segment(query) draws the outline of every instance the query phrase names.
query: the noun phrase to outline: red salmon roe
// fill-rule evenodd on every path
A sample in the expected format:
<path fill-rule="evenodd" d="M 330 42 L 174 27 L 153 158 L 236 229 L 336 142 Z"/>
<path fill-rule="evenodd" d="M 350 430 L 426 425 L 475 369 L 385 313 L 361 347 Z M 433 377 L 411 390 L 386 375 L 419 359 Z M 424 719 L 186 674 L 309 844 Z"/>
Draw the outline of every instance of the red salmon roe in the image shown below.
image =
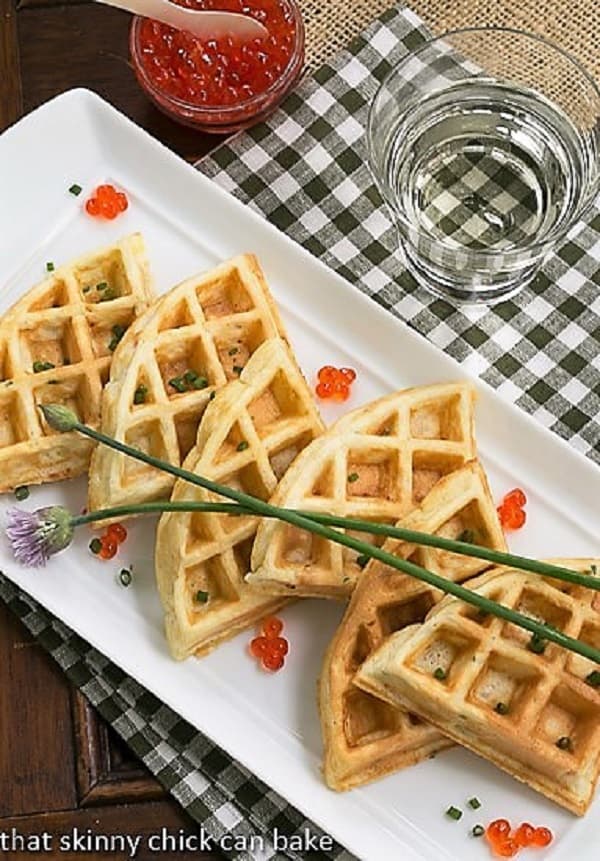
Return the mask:
<path fill-rule="evenodd" d="M 486 829 L 486 837 L 490 842 L 495 843 L 501 840 L 505 840 L 508 836 L 510 834 L 511 826 L 509 821 L 505 819 L 498 819 L 491 822 Z"/>
<path fill-rule="evenodd" d="M 521 528 L 526 522 L 526 513 L 522 507 L 528 502 L 525 494 L 521 489 L 517 488 L 506 494 L 497 510 L 502 527 L 506 530 L 516 530 Z"/>
<path fill-rule="evenodd" d="M 178 5 L 194 9 L 229 11 L 247 14 L 266 26 L 269 34 L 243 43 L 229 36 L 216 39 L 203 40 L 185 31 L 177 30 L 153 20 L 145 19 L 140 23 L 139 38 L 142 67 L 155 86 L 168 95 L 189 104 L 201 107 L 238 105 L 269 90 L 284 73 L 292 60 L 297 39 L 295 18 L 289 0 L 173 0 Z"/>
<path fill-rule="evenodd" d="M 112 220 L 128 208 L 128 200 L 126 196 L 123 192 L 119 192 L 114 186 L 107 184 L 98 186 L 86 203 L 85 208 L 87 213 L 94 217 L 100 217 Z"/>
<path fill-rule="evenodd" d="M 279 637 L 275 637 L 270 643 L 269 648 L 272 654 L 279 654 L 283 656 L 287 655 L 289 650 L 289 646 L 288 642 L 285 638 Z"/>
<path fill-rule="evenodd" d="M 338 402 L 342 402 L 348 399 L 350 395 L 350 387 L 352 383 L 356 378 L 356 373 L 353 369 L 345 367 L 338 369 L 332 366 L 328 365 L 323 367 L 318 371 L 317 378 L 317 383 L 315 390 L 318 397 L 322 399 L 330 399 Z"/>
<path fill-rule="evenodd" d="M 264 636 L 268 639 L 278 638 L 283 628 L 283 622 L 275 617 L 269 617 L 263 622 L 262 629 Z"/>
<path fill-rule="evenodd" d="M 531 844 L 530 845 L 538 847 L 544 847 L 549 845 L 554 840 L 551 830 L 545 827 L 537 827 L 535 829 Z"/>
<path fill-rule="evenodd" d="M 505 858 L 511 858 L 516 856 L 519 852 L 521 847 L 515 840 L 510 837 L 504 840 L 495 842 L 493 845 L 493 851 L 497 856 Z"/>
<path fill-rule="evenodd" d="M 535 830 L 534 826 L 528 823 L 522 823 L 515 832 L 513 837 L 520 847 L 526 847 L 531 846 L 533 841 Z"/>
<path fill-rule="evenodd" d="M 99 557 L 105 560 L 112 559 L 117 553 L 118 546 L 116 541 L 108 535 L 104 535 L 101 539 L 101 548 L 99 552 Z"/>
<path fill-rule="evenodd" d="M 289 650 L 288 640 L 280 636 L 283 629 L 283 624 L 281 620 L 275 617 L 268 617 L 263 622 L 261 628 L 261 634 L 252 640 L 249 647 L 250 653 L 261 661 L 262 668 L 274 672 L 282 668 Z"/>
<path fill-rule="evenodd" d="M 272 671 L 277 671 L 284 666 L 284 656 L 276 652 L 269 651 L 262 659 L 262 664 L 265 669 Z"/>
<path fill-rule="evenodd" d="M 266 655 L 270 648 L 268 639 L 264 636 L 260 636 L 253 639 L 250 644 L 250 651 L 252 655 L 258 658 L 262 658 L 265 654 Z"/>
<path fill-rule="evenodd" d="M 127 538 L 127 530 L 122 524 L 118 523 L 114 523 L 109 526 L 107 530 L 107 534 L 120 544 L 124 542 Z"/>

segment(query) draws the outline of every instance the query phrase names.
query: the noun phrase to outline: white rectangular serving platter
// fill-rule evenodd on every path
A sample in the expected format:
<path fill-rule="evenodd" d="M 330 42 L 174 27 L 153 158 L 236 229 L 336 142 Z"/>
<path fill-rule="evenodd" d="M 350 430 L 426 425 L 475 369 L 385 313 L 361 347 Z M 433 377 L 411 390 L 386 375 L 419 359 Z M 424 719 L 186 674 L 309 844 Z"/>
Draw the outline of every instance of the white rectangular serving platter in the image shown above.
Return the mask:
<path fill-rule="evenodd" d="M 600 801 L 579 821 L 477 757 L 457 749 L 364 788 L 340 795 L 327 789 L 320 776 L 321 745 L 315 691 L 323 652 L 343 609 L 330 601 L 302 601 L 282 612 L 291 649 L 284 671 L 274 675 L 263 674 L 245 650 L 252 633 L 243 633 L 204 659 L 173 663 L 167 652 L 152 567 L 153 523 L 135 522 L 119 558 L 107 564 L 89 556 L 89 534 L 81 530 L 74 546 L 37 572 L 16 566 L 5 541 L 0 542 L 0 567 L 11 579 L 360 858 L 370 861 L 473 861 L 487 857 L 487 847 L 467 834 L 473 825 L 500 816 L 551 826 L 558 838 L 544 858 L 596 861 L 600 836 Z M 245 250 L 257 253 L 282 312 L 303 369 L 311 382 L 321 364 L 352 365 L 359 374 L 350 403 L 324 409 L 326 421 L 375 397 L 407 386 L 465 378 L 464 369 L 168 150 L 91 92 L 75 89 L 37 110 L 0 136 L 0 312 L 45 275 L 45 261 L 59 263 L 139 229 L 144 234 L 160 293 L 187 277 Z M 600 496 L 600 469 L 480 382 L 476 424 L 480 450 L 497 497 L 518 484 L 529 498 L 527 527 L 509 540 L 513 550 L 543 557 L 599 554 L 597 513 Z M 130 199 L 130 209 L 114 222 L 99 222 L 81 212 L 87 193 L 102 180 L 124 186 Z M 85 483 L 81 480 L 34 489 L 24 508 L 62 502 L 77 511 L 85 504 Z M 134 563 L 134 584 L 127 590 L 115 578 L 121 564 Z M 458 824 L 443 816 L 451 803 L 467 811 Z M 472 795 L 481 798 L 483 809 L 472 812 L 465 803 Z M 78 199 L 66 191 L 75 182 L 85 188 Z M 2 498 L 2 512 L 15 500 Z"/>

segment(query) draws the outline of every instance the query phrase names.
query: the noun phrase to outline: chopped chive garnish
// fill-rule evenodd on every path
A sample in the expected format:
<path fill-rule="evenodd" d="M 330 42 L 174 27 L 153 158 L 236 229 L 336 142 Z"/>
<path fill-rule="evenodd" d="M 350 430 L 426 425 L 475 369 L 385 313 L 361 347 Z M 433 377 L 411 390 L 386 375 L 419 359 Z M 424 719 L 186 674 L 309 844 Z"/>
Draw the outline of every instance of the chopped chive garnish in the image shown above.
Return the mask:
<path fill-rule="evenodd" d="M 178 392 L 183 393 L 187 391 L 187 388 L 184 382 L 182 377 L 177 377 L 170 380 L 168 384 Z"/>
<path fill-rule="evenodd" d="M 594 670 L 587 675 L 585 679 L 586 683 L 592 687 L 600 687 L 600 671 Z"/>
<path fill-rule="evenodd" d="M 479 809 L 482 806 L 480 800 L 476 797 L 472 797 L 474 798 L 469 799 L 468 803 L 471 808 L 475 810 Z"/>
<path fill-rule="evenodd" d="M 355 472 L 348 474 L 347 479 L 348 483 L 352 483 L 356 482 L 359 478 L 359 474 Z"/>
<path fill-rule="evenodd" d="M 125 587 L 127 587 L 131 584 L 132 580 L 132 574 L 129 569 L 123 568 L 119 574 L 119 580 L 121 584 Z"/>
<path fill-rule="evenodd" d="M 234 373 L 239 374 L 243 371 L 243 366 L 237 365 L 233 365 L 232 370 Z"/>
<path fill-rule="evenodd" d="M 556 745 L 559 749 L 567 751 L 572 751 L 572 741 L 570 737 L 564 736 L 557 740 Z"/>
<path fill-rule="evenodd" d="M 350 577 L 348 576 L 344 576 L 342 579 L 342 583 L 345 583 L 350 581 Z"/>
<path fill-rule="evenodd" d="M 198 377 L 197 371 L 191 370 L 186 370 L 183 376 L 184 381 L 189 384 L 193 384 Z"/>
<path fill-rule="evenodd" d="M 103 302 L 112 300 L 118 297 L 118 295 L 114 287 L 109 287 L 101 293 L 102 295 L 99 301 Z"/>
<path fill-rule="evenodd" d="M 447 677 L 447 673 L 443 668 L 439 667 L 437 667 L 434 672 L 433 674 L 434 678 L 440 681 L 444 681 Z"/>
<path fill-rule="evenodd" d="M 207 603 L 209 598 L 209 594 L 207 591 L 199 590 L 195 594 L 195 599 L 197 603 Z"/>
<path fill-rule="evenodd" d="M 363 568 L 367 565 L 369 561 L 369 557 L 365 555 L 361 555 L 357 556 L 356 561 L 357 565 L 362 569 Z"/>
<path fill-rule="evenodd" d="M 197 376 L 192 383 L 192 387 L 196 390 L 200 390 L 208 387 L 208 381 L 205 377 Z"/>
<path fill-rule="evenodd" d="M 228 354 L 228 355 L 232 356 L 236 355 L 239 351 L 239 348 L 237 347 L 233 347 L 229 349 Z"/>
<path fill-rule="evenodd" d="M 55 266 L 54 262 L 50 261 L 46 263 L 46 271 L 48 272 L 52 272 L 55 270 Z"/>
<path fill-rule="evenodd" d="M 597 576 L 598 574 L 598 567 L 595 563 L 590 566 L 590 575 L 593 576 Z"/>
<path fill-rule="evenodd" d="M 22 501 L 28 498 L 30 494 L 29 488 L 25 485 L 16 488 L 14 492 L 15 497 L 18 501 Z"/>
<path fill-rule="evenodd" d="M 84 286 L 82 292 L 84 293 L 88 293 L 92 289 L 91 285 Z"/>
<path fill-rule="evenodd" d="M 137 405 L 145 403 L 146 398 L 148 391 L 147 387 L 142 384 L 135 389 L 133 401 L 135 405 Z"/>
<path fill-rule="evenodd" d="M 503 702 L 498 702 L 496 705 L 494 710 L 499 714 L 504 716 L 509 713 L 509 705 Z"/>
<path fill-rule="evenodd" d="M 473 827 L 471 831 L 471 835 L 476 838 L 481 837 L 485 833 L 485 829 L 482 825 L 478 824 Z"/>
<path fill-rule="evenodd" d="M 534 633 L 531 638 L 528 645 L 528 649 L 532 652 L 536 654 L 542 654 L 545 652 L 547 641 L 538 634 Z"/>
<path fill-rule="evenodd" d="M 451 805 L 446 812 L 446 816 L 455 821 L 462 819 L 463 812 L 459 809 Z"/>
<path fill-rule="evenodd" d="M 209 397 L 209 401 L 211 401 L 215 398 L 216 394 L 217 393 L 213 390 L 210 394 Z"/>
<path fill-rule="evenodd" d="M 55 368 L 54 364 L 50 362 L 35 360 L 32 367 L 34 373 L 43 372 Z"/>
<path fill-rule="evenodd" d="M 108 282 L 104 281 L 99 283 L 96 286 L 96 290 L 99 291 L 103 291 L 109 288 Z"/>
<path fill-rule="evenodd" d="M 469 543 L 474 543 L 475 534 L 474 530 L 470 529 L 464 529 L 460 534 L 457 539 L 459 541 Z"/>
<path fill-rule="evenodd" d="M 100 539 L 95 538 L 90 541 L 89 548 L 92 553 L 96 555 L 99 553 L 102 548 L 102 543 Z"/>
<path fill-rule="evenodd" d="M 79 196 L 83 190 L 82 187 L 78 184 L 75 183 L 70 186 L 68 190 L 71 194 L 75 196 Z"/>
<path fill-rule="evenodd" d="M 120 324 L 115 324 L 112 328 L 112 337 L 108 347 L 111 352 L 115 352 L 114 351 L 122 339 L 124 335 L 128 328 Z"/>
<path fill-rule="evenodd" d="M 249 448 L 249 444 L 247 441 L 243 440 L 238 443 L 236 449 L 239 453 L 240 452 L 247 450 Z"/>

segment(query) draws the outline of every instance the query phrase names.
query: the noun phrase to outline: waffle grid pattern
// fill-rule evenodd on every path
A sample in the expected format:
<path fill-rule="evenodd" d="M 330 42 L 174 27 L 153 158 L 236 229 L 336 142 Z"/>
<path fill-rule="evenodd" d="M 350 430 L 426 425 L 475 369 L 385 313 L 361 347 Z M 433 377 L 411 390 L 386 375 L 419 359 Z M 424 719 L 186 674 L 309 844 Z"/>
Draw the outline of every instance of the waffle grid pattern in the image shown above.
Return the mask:
<path fill-rule="evenodd" d="M 449 384 L 406 390 L 381 399 L 346 415 L 310 446 L 286 474 L 272 501 L 283 506 L 389 523 L 398 521 L 420 502 L 440 478 L 460 467 L 475 455 L 472 408 L 473 392 L 468 384 Z M 252 558 L 252 573 L 247 579 L 252 585 L 271 593 L 341 597 L 351 593 L 361 572 L 356 552 L 291 527 L 265 520 L 259 526 Z M 372 542 L 373 536 L 360 536 Z"/>
<path fill-rule="evenodd" d="M 105 398 L 102 427 L 105 433 L 179 466 L 195 444 L 199 424 L 205 409 L 217 390 L 233 379 L 238 379 L 253 352 L 268 338 L 283 335 L 283 327 L 258 263 L 251 254 L 235 258 L 202 275 L 188 280 L 165 295 L 126 335 L 116 354 Z M 117 504 L 146 501 L 167 497 L 173 483 L 172 477 L 104 448 L 94 455 L 90 477 L 90 506 L 92 510 Z"/>
<path fill-rule="evenodd" d="M 452 738 L 488 758 L 575 813 L 583 814 L 589 804 L 600 769 L 600 692 L 584 680 L 597 666 L 591 661 L 547 642 L 539 655 L 531 647 L 531 635 L 512 624 L 483 613 L 456 600 L 445 598 L 431 613 L 424 625 L 389 640 L 359 672 L 355 679 L 360 686 L 374 692 L 384 677 L 387 688 L 379 691 L 389 701 L 398 692 L 397 702 L 410 704 L 420 715 L 443 727 Z M 471 583 L 470 588 L 585 642 L 596 645 L 600 640 L 599 596 L 590 590 L 504 569 L 494 569 Z M 564 566 L 587 572 L 596 560 L 565 560 Z M 460 711 L 462 718 L 460 724 L 451 718 Z M 434 678 L 434 672 L 442 672 L 443 679 Z M 493 747 L 487 742 L 493 731 Z M 536 756 L 530 757 L 533 744 Z"/>
<path fill-rule="evenodd" d="M 0 493 L 21 484 L 38 483 L 79 475 L 86 470 L 93 444 L 76 434 L 59 435 L 48 426 L 38 409 L 41 404 L 58 403 L 74 410 L 80 419 L 95 428 L 100 424 L 102 390 L 107 380 L 114 351 L 122 334 L 152 300 L 152 290 L 142 237 L 136 234 L 106 248 L 59 267 L 42 283 L 33 288 L 0 319 L 0 462 L 2 474 Z"/>
<path fill-rule="evenodd" d="M 320 684 L 320 706 L 322 729 L 325 742 L 324 777 L 332 789 L 345 790 L 415 763 L 448 746 L 448 739 L 413 715 L 389 706 L 353 684 L 353 677 L 363 662 L 393 633 L 410 625 L 422 623 L 430 609 L 443 597 L 439 591 L 418 583 L 374 559 L 367 565 L 325 657 Z M 467 531 L 482 545 L 503 551 L 506 546 L 484 472 L 477 462 L 471 462 L 438 483 L 420 506 L 400 522 L 403 527 L 457 539 Z M 419 548 L 389 538 L 383 546 L 386 550 L 459 583 L 489 567 L 489 563 L 426 547 Z"/>
<path fill-rule="evenodd" d="M 257 349 L 239 380 L 221 389 L 208 409 L 201 425 L 197 445 L 186 460 L 185 467 L 208 478 L 266 500 L 270 498 L 287 466 L 306 445 L 321 433 L 323 427 L 307 385 L 289 350 L 281 339 L 271 339 Z M 174 656 L 182 659 L 193 652 L 201 654 L 281 606 L 286 600 L 254 592 L 244 581 L 250 562 L 250 553 L 257 526 L 257 518 L 195 512 L 162 517 L 157 537 L 157 576 L 162 599 L 166 609 L 167 636 Z M 172 500 L 217 501 L 217 496 L 178 479 L 172 495 Z M 199 604 L 196 596 L 200 593 L 208 599 Z"/>

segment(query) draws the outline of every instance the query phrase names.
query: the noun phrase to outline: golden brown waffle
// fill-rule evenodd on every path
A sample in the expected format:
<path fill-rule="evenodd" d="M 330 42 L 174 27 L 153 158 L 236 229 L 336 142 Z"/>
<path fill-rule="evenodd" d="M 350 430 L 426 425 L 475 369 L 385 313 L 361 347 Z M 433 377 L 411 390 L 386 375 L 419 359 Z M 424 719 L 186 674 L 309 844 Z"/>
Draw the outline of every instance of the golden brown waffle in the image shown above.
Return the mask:
<path fill-rule="evenodd" d="M 85 255 L 56 269 L 42 282 L 30 290 L 0 318 L 0 493 L 24 484 L 37 484 L 79 476 L 88 469 L 93 442 L 75 433 L 59 434 L 46 425 L 38 406 L 53 403 L 69 406 L 88 426 L 99 427 L 102 389 L 107 380 L 114 350 L 123 333 L 153 300 L 153 290 L 142 236 L 135 234 L 110 246 Z"/>
<path fill-rule="evenodd" d="M 206 406 L 216 390 L 239 375 L 253 353 L 266 339 L 286 334 L 258 262 L 254 255 L 246 254 L 225 262 L 214 269 L 186 281 L 165 294 L 127 333 L 116 352 L 102 406 L 102 430 L 111 436 L 179 466 L 195 444 L 198 427 Z M 172 477 L 144 464 L 127 458 L 107 447 L 99 446 L 91 463 L 88 506 L 92 510 L 122 504 L 130 504 L 168 497 L 174 482 Z"/>
<path fill-rule="evenodd" d="M 394 632 L 423 621 L 428 611 L 444 594 L 373 559 L 366 567 L 352 596 L 349 606 L 325 656 L 319 687 L 320 712 L 324 746 L 324 778 L 331 788 L 340 791 L 352 788 L 418 762 L 453 743 L 435 728 L 409 713 L 390 706 L 354 685 L 353 677 L 362 662 Z M 467 540 L 498 550 L 507 549 L 483 469 L 475 460 L 437 482 L 420 506 L 399 523 L 403 527 L 449 538 Z M 383 548 L 458 583 L 490 567 L 486 562 L 427 547 L 420 547 L 388 538 Z"/>
<path fill-rule="evenodd" d="M 409 709 L 440 728 L 447 736 L 484 757 L 570 811 L 582 815 L 589 806 L 600 771 L 600 688 L 589 683 L 600 668 L 593 662 L 547 642 L 542 654 L 532 651 L 532 634 L 453 598 L 447 598 L 431 611 L 423 625 L 409 627 L 391 637 L 361 668 L 354 680 L 361 688 L 400 707 Z M 497 568 L 468 583 L 473 590 L 596 647 L 600 645 L 600 597 L 596 591 L 504 568 Z M 589 572 L 600 560 L 553 560 L 568 568 Z"/>
<path fill-rule="evenodd" d="M 226 485 L 239 489 L 265 500 L 271 496 L 284 472 L 300 451 L 324 429 L 307 385 L 288 346 L 280 339 L 271 339 L 257 349 L 239 378 L 218 391 L 206 410 L 199 429 L 197 444 L 185 461 L 185 468 Z M 254 590 L 244 582 L 258 518 L 188 512 L 163 515 L 159 523 L 156 546 L 156 569 L 158 586 L 164 608 L 167 637 L 173 657 L 181 659 L 193 653 L 203 654 L 286 603 L 286 598 L 268 596 Z M 171 499 L 201 501 L 224 500 L 184 481 L 177 479 Z"/>
<path fill-rule="evenodd" d="M 354 517 L 390 524 L 396 523 L 421 501 L 441 477 L 455 470 L 475 456 L 473 421 L 474 391 L 468 383 L 451 383 L 404 390 L 377 400 L 347 414 L 301 454 L 278 487 L 272 503 L 287 507 Z M 252 585 L 272 594 L 342 598 L 351 594 L 361 570 L 355 552 L 279 522 L 265 520 L 259 527 L 252 555 L 252 572 L 247 579 Z M 360 534 L 364 540 L 374 541 L 374 537 Z"/>

